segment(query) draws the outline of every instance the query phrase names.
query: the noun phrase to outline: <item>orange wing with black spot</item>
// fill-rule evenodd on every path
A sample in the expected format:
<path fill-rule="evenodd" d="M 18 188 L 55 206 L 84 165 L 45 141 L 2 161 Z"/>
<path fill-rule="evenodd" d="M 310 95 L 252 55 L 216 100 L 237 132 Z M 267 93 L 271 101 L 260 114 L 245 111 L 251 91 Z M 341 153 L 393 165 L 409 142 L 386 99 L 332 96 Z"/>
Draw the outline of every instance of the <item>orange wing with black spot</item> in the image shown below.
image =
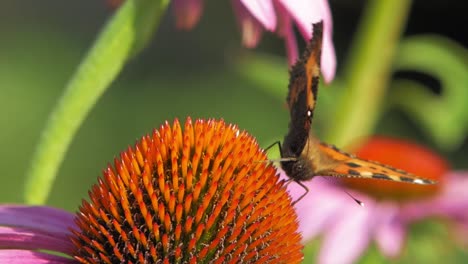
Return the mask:
<path fill-rule="evenodd" d="M 323 161 L 325 159 L 331 160 L 330 165 L 319 164 L 314 174 L 325 176 L 349 177 L 366 178 L 404 182 L 418 184 L 432 184 L 436 182 L 431 180 L 422 178 L 400 169 L 395 168 L 391 166 L 374 161 L 362 159 L 351 154 L 342 151 L 335 147 L 335 146 L 320 142 L 318 148 Z"/>

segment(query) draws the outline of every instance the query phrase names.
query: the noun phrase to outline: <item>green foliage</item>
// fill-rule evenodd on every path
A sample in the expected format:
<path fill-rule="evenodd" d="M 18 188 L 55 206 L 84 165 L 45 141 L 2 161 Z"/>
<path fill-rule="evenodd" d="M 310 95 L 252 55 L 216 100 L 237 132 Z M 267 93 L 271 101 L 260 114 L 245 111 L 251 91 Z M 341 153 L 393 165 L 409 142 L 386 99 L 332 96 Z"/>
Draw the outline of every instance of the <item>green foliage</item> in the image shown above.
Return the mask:
<path fill-rule="evenodd" d="M 72 211 L 76 210 L 82 199 L 87 197 L 87 191 L 108 163 L 112 163 L 113 158 L 143 135 L 151 132 L 166 120 L 170 122 L 177 117 L 182 123 L 188 115 L 193 118 L 222 118 L 227 122 L 236 124 L 242 129 L 247 130 L 259 140 L 259 144 L 264 147 L 283 137 L 287 128 L 287 109 L 282 107 L 284 98 L 278 99 L 272 96 L 265 91 L 259 90 L 257 84 L 233 71 L 230 67 L 221 65 L 207 66 L 185 70 L 182 79 L 179 70 L 181 66 L 178 61 L 147 71 L 148 67 L 155 63 L 151 58 L 147 61 L 140 59 L 132 63 L 132 70 L 123 72 L 97 102 L 76 134 L 60 168 L 52 189 L 47 204 Z M 72 33 L 68 35 L 60 32 L 40 30 L 29 26 L 3 35 L 5 39 L 0 45 L 0 56 L 7 54 L 12 60 L 0 61 L 0 98 L 9 98 L 0 105 L 0 144 L 4 151 L 0 151 L 0 158 L 3 171 L 2 183 L 4 187 L 0 193 L 0 201 L 17 204 L 21 199 L 25 173 L 40 132 L 57 98 L 63 92 L 62 87 L 73 71 L 87 45 L 86 41 Z M 144 51 L 160 53 L 167 52 L 156 49 Z M 16 117 L 12 126 L 11 112 Z"/>
<path fill-rule="evenodd" d="M 452 150 L 459 147 L 468 134 L 468 51 L 456 43 L 440 36 L 415 36 L 407 39 L 402 42 L 396 58 L 396 70 L 409 70 L 422 72 L 433 76 L 440 81 L 442 88 L 441 96 L 435 94 L 418 82 L 409 80 L 397 80 L 393 82 L 390 91 L 391 104 L 407 113 L 410 117 L 422 127 L 422 131 L 429 135 L 438 146 L 446 150 Z"/>
<path fill-rule="evenodd" d="M 52 113 L 44 130 L 28 173 L 25 188 L 25 199 L 28 204 L 41 204 L 45 203 L 57 173 L 59 167 L 76 132 L 93 106 L 122 69 L 129 58 L 144 46 L 150 38 L 168 4 L 167 0 L 154 1 L 150 0 L 141 1 L 135 0 L 127 0 L 109 21 L 80 65 L 67 86 L 64 93 Z"/>

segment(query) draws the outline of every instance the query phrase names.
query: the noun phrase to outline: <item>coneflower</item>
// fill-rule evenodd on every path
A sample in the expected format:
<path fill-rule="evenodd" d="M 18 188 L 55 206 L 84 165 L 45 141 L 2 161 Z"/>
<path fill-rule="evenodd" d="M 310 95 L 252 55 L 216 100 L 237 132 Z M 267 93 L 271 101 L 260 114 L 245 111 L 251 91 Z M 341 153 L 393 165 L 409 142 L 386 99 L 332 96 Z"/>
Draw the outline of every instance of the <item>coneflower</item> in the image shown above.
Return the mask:
<path fill-rule="evenodd" d="M 55 225 L 45 225 L 44 229 L 28 226 L 27 208 L 36 208 L 36 218 L 38 207 L 21 207 L 22 215 L 15 221 L 0 221 L 0 225 L 27 230 L 32 234 L 47 234 L 60 236 L 61 245 L 39 239 L 26 247 L 20 242 L 28 240 L 26 236 L 16 235 L 18 243 L 8 243 L 8 236 L 13 237 L 12 233 L 0 235 L 4 237 L 0 252 L 0 261 L 13 260 L 21 255 L 38 256 L 30 259 L 28 263 L 40 263 L 44 260 L 52 259 L 59 263 L 293 263 L 299 263 L 303 257 L 297 217 L 283 183 L 253 137 L 234 126 L 215 120 L 197 120 L 194 124 L 187 118 L 183 131 L 177 119 L 172 126 L 166 123 L 150 135 L 145 136 L 116 159 L 113 166 L 109 165 L 98 182 L 90 189 L 88 201 L 84 200 L 73 222 L 62 212 L 60 224 L 53 233 L 47 232 Z M 42 249 L 58 251 L 73 257 L 73 260 L 37 251 Z M 15 219 L 15 210 L 10 210 L 7 214 L 10 220 Z M 48 219 L 53 222 L 53 216 L 43 215 L 43 220 Z"/>

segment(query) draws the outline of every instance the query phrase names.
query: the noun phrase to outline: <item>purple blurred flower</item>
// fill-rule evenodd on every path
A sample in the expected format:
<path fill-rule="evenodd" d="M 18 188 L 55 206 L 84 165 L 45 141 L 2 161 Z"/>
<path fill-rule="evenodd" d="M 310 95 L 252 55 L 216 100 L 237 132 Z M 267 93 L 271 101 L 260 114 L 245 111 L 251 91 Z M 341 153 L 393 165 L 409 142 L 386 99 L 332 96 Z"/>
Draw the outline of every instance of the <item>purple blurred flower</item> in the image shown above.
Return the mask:
<path fill-rule="evenodd" d="M 324 25 L 323 48 L 321 62 L 321 67 L 322 73 L 326 82 L 331 82 L 334 78 L 336 67 L 336 61 L 335 52 L 332 40 L 332 18 L 330 9 L 327 0 L 298 0 L 294 1 L 286 0 L 232 0 L 233 7 L 242 33 L 242 41 L 245 46 L 250 48 L 254 47 L 259 43 L 263 31 L 276 32 L 284 39 L 289 63 L 291 65 L 297 61 L 298 55 L 298 50 L 293 28 L 293 23 L 297 26 L 302 36 L 307 40 L 312 37 L 312 24 L 324 20 Z M 203 0 L 174 0 L 174 9 L 178 27 L 182 29 L 189 29 L 193 28 L 200 18 L 202 12 Z"/>
<path fill-rule="evenodd" d="M 335 76 L 336 66 L 336 57 L 332 39 L 332 15 L 327 0 L 299 0 L 295 1 L 285 0 L 273 0 L 274 5 L 279 19 L 278 32 L 285 40 L 289 63 L 291 66 L 297 61 L 298 57 L 297 45 L 293 30 L 293 22 L 296 24 L 303 38 L 309 40 L 312 36 L 312 24 L 323 20 L 324 25 L 323 45 L 321 63 L 321 69 L 325 82 L 330 83 Z M 265 2 L 272 2 L 270 1 L 262 1 Z"/>
<path fill-rule="evenodd" d="M 323 235 L 323 240 L 318 258 L 318 263 L 353 263 L 362 255 L 372 240 L 376 242 L 378 247 L 385 256 L 392 257 L 398 256 L 404 243 L 407 229 L 410 224 L 423 219 L 436 216 L 451 220 L 457 234 L 468 226 L 468 176 L 468 172 L 452 172 L 444 176 L 445 182 L 440 191 L 434 196 L 401 203 L 390 201 L 378 201 L 362 193 L 354 194 L 365 204 L 364 208 L 351 201 L 349 196 L 340 188 L 325 179 L 319 177 L 309 182 L 304 182 L 312 192 L 295 205 L 300 221 L 300 229 L 303 235 L 303 242 L 309 241 L 319 235 Z M 296 184 L 289 184 L 288 188 L 294 200 L 304 194 L 304 189 Z"/>
<path fill-rule="evenodd" d="M 60 253 L 71 256 L 73 245 L 68 237 L 71 233 L 68 228 L 75 226 L 73 214 L 58 209 L 42 206 L 1 205 L 0 206 L 0 263 L 47 263 L 51 264 L 68 263 L 79 263 L 75 260 L 70 258 L 54 255 L 41 250 L 45 250 Z"/>

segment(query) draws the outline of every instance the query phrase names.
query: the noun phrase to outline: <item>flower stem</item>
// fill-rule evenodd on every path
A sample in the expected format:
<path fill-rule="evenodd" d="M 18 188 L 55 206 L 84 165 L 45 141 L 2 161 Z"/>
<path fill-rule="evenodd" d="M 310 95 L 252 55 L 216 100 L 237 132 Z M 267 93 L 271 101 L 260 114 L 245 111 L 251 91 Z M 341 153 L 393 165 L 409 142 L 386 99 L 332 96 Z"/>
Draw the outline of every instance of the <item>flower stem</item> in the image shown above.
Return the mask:
<path fill-rule="evenodd" d="M 375 0 L 369 2 L 357 31 L 344 72 L 345 89 L 336 101 L 336 111 L 333 120 L 327 130 L 327 141 L 340 146 L 347 146 L 355 140 L 364 138 L 370 134 L 376 125 L 384 99 L 385 92 L 390 78 L 394 54 L 407 18 L 411 4 L 410 0 Z"/>
<path fill-rule="evenodd" d="M 129 58 L 135 54 L 144 47 L 157 27 L 168 4 L 169 0 L 127 0 L 108 22 L 70 80 L 65 90 L 51 114 L 44 129 L 33 157 L 31 165 L 27 174 L 24 197 L 26 202 L 30 204 L 42 204 L 46 201 L 60 165 L 76 132 L 94 105 L 122 69 Z"/>

